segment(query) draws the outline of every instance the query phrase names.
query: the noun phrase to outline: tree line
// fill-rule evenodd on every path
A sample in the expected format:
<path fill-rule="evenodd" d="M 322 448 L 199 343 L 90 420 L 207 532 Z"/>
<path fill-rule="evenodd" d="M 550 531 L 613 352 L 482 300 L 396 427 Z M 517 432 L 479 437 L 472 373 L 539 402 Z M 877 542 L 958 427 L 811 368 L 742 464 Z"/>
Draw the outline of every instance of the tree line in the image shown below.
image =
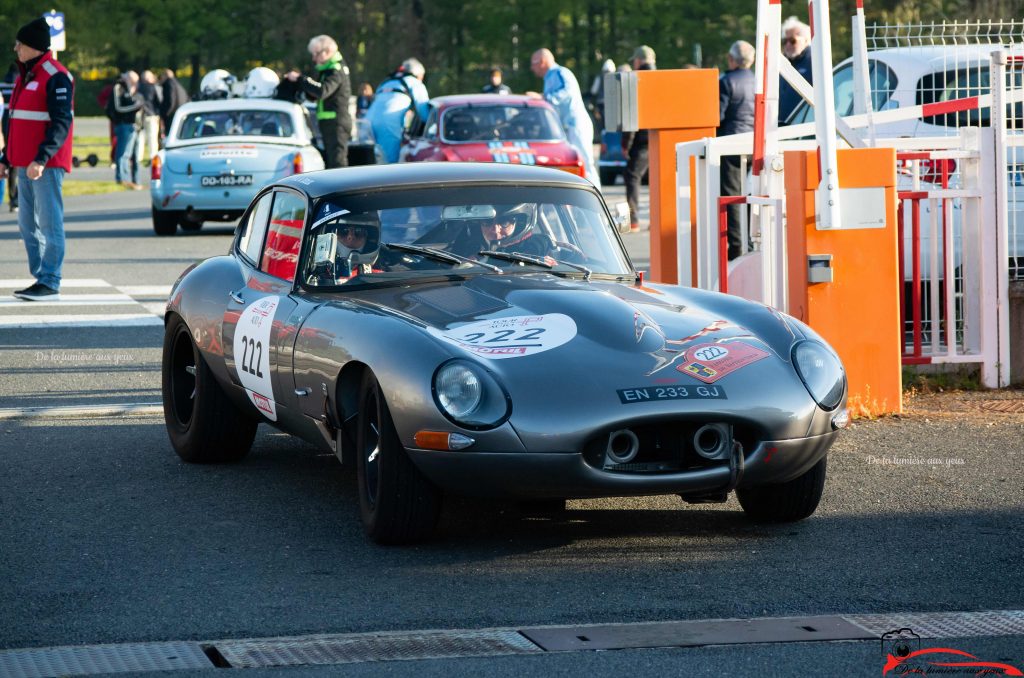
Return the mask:
<path fill-rule="evenodd" d="M 724 69 L 727 47 L 737 38 L 754 42 L 756 0 L 486 0 L 134 0 L 63 0 L 53 7 L 66 15 L 67 49 L 60 57 L 74 73 L 112 73 L 129 68 L 174 69 L 183 75 L 184 86 L 194 92 L 203 73 L 222 67 L 241 77 L 259 64 L 281 72 L 293 67 L 308 68 L 307 41 L 322 32 L 335 37 L 350 68 L 354 85 L 366 80 L 375 86 L 406 57 L 417 56 L 427 68 L 427 85 L 432 95 L 476 91 L 484 84 L 491 66 L 501 67 L 513 91 L 537 90 L 541 84 L 529 70 L 529 55 L 539 47 L 551 48 L 559 62 L 573 69 L 585 90 L 605 59 L 625 63 L 635 47 L 643 43 L 656 49 L 659 68 L 679 68 L 689 64 Z M 1024 0 L 865 0 L 868 23 L 906 23 L 1024 16 Z M 837 60 L 850 55 L 850 20 L 857 0 L 840 0 L 831 4 L 833 51 Z M 17 27 L 50 8 L 14 0 L 0 0 L 0 24 L 8 28 L 10 45 Z M 783 0 L 783 17 L 793 14 L 807 21 L 807 5 L 801 0 Z"/>

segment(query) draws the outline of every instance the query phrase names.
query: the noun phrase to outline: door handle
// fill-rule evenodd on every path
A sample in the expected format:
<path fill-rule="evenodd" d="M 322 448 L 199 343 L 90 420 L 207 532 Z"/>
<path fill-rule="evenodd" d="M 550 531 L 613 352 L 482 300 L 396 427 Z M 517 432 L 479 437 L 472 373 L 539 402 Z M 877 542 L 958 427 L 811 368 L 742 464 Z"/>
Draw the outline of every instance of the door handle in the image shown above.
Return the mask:
<path fill-rule="evenodd" d="M 231 300 L 239 304 L 245 304 L 244 299 L 240 295 L 240 294 L 234 291 L 230 291 L 229 296 Z"/>

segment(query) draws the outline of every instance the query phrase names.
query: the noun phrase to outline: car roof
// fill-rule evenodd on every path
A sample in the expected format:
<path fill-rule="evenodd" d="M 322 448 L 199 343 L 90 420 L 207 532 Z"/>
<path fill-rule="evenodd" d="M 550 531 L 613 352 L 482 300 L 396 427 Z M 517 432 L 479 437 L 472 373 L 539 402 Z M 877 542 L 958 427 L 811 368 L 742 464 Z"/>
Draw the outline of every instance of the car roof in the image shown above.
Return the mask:
<path fill-rule="evenodd" d="M 912 45 L 871 50 L 868 51 L 868 58 L 881 60 L 890 65 L 897 64 L 903 69 L 918 71 L 932 71 L 936 66 L 947 68 L 962 64 L 966 62 L 988 61 L 993 51 L 1005 48 L 997 44 L 973 44 L 971 45 Z M 840 66 L 853 62 L 853 57 L 849 57 L 840 62 Z"/>
<path fill-rule="evenodd" d="M 431 187 L 440 189 L 457 185 L 499 184 L 504 185 L 561 185 L 568 188 L 595 188 L 589 181 L 561 170 L 512 164 L 461 162 L 417 162 L 382 165 L 369 165 L 312 172 L 293 176 L 276 183 L 276 185 L 290 186 L 316 198 L 333 193 Z"/>
<path fill-rule="evenodd" d="M 297 104 L 284 100 L 264 98 L 229 98 L 223 99 L 193 101 L 182 105 L 179 110 L 186 114 L 194 112 L 213 111 L 240 111 L 245 110 L 278 111 L 291 113 L 298 108 Z"/>
<path fill-rule="evenodd" d="M 481 105 L 487 105 L 491 106 L 502 105 L 522 106 L 527 105 L 542 107 L 551 107 L 545 100 L 522 95 L 509 94 L 505 95 L 476 93 L 472 94 L 463 94 L 434 97 L 430 102 L 441 108 L 452 106 Z"/>

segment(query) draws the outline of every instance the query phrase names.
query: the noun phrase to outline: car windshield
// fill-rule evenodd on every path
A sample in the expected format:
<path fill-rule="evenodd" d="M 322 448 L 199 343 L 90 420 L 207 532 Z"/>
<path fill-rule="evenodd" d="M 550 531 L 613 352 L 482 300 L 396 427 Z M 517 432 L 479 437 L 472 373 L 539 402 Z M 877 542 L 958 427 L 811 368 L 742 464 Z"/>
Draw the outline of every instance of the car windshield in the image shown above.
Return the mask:
<path fill-rule="evenodd" d="M 178 132 L 178 139 L 185 140 L 219 136 L 244 136 L 293 137 L 294 131 L 291 116 L 282 111 L 251 110 L 239 111 L 222 111 L 195 111 L 182 119 Z"/>
<path fill-rule="evenodd" d="M 442 139 L 447 142 L 482 142 L 491 141 L 560 140 L 564 139 L 564 133 L 552 110 L 540 106 L 488 105 L 472 105 L 468 106 L 450 107 L 444 110 L 442 117 Z"/>
<path fill-rule="evenodd" d="M 314 217 L 303 244 L 301 281 L 309 287 L 330 287 L 452 275 L 546 273 L 568 277 L 630 277 L 634 274 L 601 199 L 589 189 L 542 187 L 500 187 L 488 186 L 332 195 L 315 202 Z"/>

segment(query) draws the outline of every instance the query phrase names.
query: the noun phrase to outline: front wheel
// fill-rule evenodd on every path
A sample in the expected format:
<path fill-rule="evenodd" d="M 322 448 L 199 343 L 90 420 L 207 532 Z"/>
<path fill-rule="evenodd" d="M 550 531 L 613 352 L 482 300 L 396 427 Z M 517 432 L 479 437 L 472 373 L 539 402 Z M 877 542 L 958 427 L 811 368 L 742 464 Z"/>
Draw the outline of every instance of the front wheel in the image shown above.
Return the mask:
<path fill-rule="evenodd" d="M 154 207 L 151 208 L 152 214 L 153 227 L 156 234 L 160 236 L 175 235 L 181 216 L 180 212 L 176 211 L 158 210 Z"/>
<path fill-rule="evenodd" d="M 746 515 L 757 522 L 791 522 L 801 520 L 808 517 L 814 513 L 820 501 L 825 483 L 827 458 L 823 457 L 817 464 L 800 476 L 784 483 L 736 490 L 737 498 Z"/>
<path fill-rule="evenodd" d="M 411 461 L 398 439 L 389 410 L 377 381 L 372 373 L 367 371 L 363 379 L 359 403 L 356 454 L 361 518 L 367 535 L 379 544 L 397 544 L 422 541 L 432 534 L 438 519 L 441 496 L 439 490 L 428 481 Z"/>
<path fill-rule="evenodd" d="M 162 371 L 162 391 L 165 422 L 172 445 L 181 459 L 191 463 L 210 463 L 238 461 L 248 453 L 255 435 L 257 423 L 240 412 L 224 393 L 195 344 L 187 325 L 179 316 L 173 315 L 167 324 L 163 348 Z"/>

